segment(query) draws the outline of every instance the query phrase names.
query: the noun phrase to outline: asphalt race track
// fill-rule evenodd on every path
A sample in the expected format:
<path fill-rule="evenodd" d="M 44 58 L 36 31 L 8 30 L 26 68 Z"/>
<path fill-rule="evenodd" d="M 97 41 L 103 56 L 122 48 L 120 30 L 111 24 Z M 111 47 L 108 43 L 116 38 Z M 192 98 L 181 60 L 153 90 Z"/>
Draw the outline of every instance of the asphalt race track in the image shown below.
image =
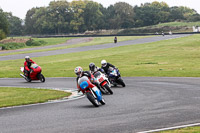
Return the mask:
<path fill-rule="evenodd" d="M 132 78 L 123 78 L 127 86 L 125 88 L 119 87 L 112 87 L 114 94 L 112 95 L 103 95 L 106 101 L 106 105 L 96 108 L 88 101 L 86 97 L 79 99 L 65 102 L 45 104 L 46 105 L 36 105 L 30 106 L 0 109 L 0 132 L 3 133 L 74 133 L 129 133 L 167 127 L 196 123 L 200 122 L 200 78 L 169 78 L 136 77 Z M 14 79 L 0 79 L 0 86 L 41 87 L 62 88 L 70 89 L 75 88 L 75 78 L 47 78 L 46 83 L 34 82 L 29 84 L 24 81 L 24 79 Z"/>
<path fill-rule="evenodd" d="M 4 108 L 0 109 L 0 133 L 132 133 L 156 129 L 189 124 L 198 123 L 200 122 L 200 78 L 196 78 L 152 77 L 125 77 L 124 80 L 126 84 L 126 88 L 118 87 L 112 87 L 114 94 L 112 95 L 104 95 L 107 104 L 96 108 L 88 101 L 86 97 L 69 101 L 35 105 L 10 108 Z M 36 82 L 28 83 L 22 78 L 0 78 L 0 86 L 34 87 L 68 89 L 76 89 L 75 78 L 47 78 L 45 83 Z"/>

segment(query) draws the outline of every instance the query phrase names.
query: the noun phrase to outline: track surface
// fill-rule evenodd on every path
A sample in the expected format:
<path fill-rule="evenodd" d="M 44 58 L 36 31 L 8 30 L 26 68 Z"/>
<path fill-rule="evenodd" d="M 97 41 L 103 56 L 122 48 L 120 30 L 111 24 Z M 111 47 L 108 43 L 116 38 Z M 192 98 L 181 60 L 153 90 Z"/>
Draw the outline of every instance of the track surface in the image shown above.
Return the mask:
<path fill-rule="evenodd" d="M 138 77 L 130 78 L 123 78 L 127 86 L 125 88 L 119 87 L 112 87 L 114 94 L 112 95 L 105 95 L 106 105 L 96 108 L 85 98 L 66 102 L 54 103 L 42 105 L 37 105 L 21 107 L 9 108 L 0 109 L 0 133 L 20 133 L 24 132 L 33 133 L 89 133 L 131 133 L 167 127 L 176 126 L 200 122 L 200 78 L 182 78 Z M 0 79 L 0 86 L 38 87 L 68 89 L 76 89 L 75 78 L 47 78 L 45 83 L 36 82 L 30 83 L 26 83 L 23 79 L 13 78 L 11 79 Z M 116 44 L 119 45 L 126 45 L 130 44 L 128 40 L 126 42 Z M 6 60 L 20 58 L 18 57 L 8 56 Z M 78 49 L 73 52 L 83 51 L 83 47 Z M 152 38 L 148 38 L 152 41 L 156 41 L 157 37 Z M 171 35 L 160 39 L 170 39 Z M 109 48 L 111 44 L 101 45 Z M 95 50 L 92 46 L 90 50 Z M 145 39 L 143 41 L 139 39 L 143 44 Z"/>
<path fill-rule="evenodd" d="M 24 107 L 5 109 L 0 109 L 0 125 L 1 133 L 20 133 L 24 132 L 33 133 L 88 133 L 132 133 L 140 131 L 144 131 L 154 129 L 175 126 L 200 122 L 200 81 L 199 83 L 200 78 L 169 78 L 136 77 L 132 78 L 123 78 L 127 86 L 125 88 L 119 87 L 112 87 L 114 94 L 112 95 L 105 95 L 106 105 L 96 108 L 88 101 L 86 97 L 77 100 L 65 102 L 40 105 L 36 105 L 28 107 Z M 25 82 L 23 79 L 0 79 L 0 86 L 40 87 L 75 88 L 75 78 L 47 78 L 46 83 L 35 82 L 30 84 Z"/>

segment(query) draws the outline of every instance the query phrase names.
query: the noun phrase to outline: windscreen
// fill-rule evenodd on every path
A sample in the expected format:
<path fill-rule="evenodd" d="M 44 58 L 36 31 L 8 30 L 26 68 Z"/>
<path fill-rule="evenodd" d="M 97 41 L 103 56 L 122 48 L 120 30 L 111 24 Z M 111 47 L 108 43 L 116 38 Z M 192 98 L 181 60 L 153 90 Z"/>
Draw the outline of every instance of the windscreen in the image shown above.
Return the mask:
<path fill-rule="evenodd" d="M 100 72 L 96 72 L 94 75 L 95 79 L 96 78 L 101 75 Z"/>
<path fill-rule="evenodd" d="M 37 68 L 39 66 L 36 64 L 32 64 L 31 67 L 33 68 Z"/>
<path fill-rule="evenodd" d="M 88 81 L 88 77 L 84 76 L 80 78 L 79 77 L 78 84 L 79 85 L 84 81 Z"/>

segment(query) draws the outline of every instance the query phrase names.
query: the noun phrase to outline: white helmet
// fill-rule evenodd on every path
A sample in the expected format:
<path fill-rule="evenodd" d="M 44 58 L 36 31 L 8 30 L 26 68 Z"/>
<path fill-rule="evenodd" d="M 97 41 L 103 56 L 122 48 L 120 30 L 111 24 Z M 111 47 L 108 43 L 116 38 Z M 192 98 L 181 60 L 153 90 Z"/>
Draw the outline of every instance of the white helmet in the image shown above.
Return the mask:
<path fill-rule="evenodd" d="M 105 67 L 107 64 L 106 60 L 102 60 L 101 63 L 102 67 Z"/>
<path fill-rule="evenodd" d="M 77 76 L 79 76 L 83 71 L 82 67 L 78 66 L 79 67 L 76 67 L 74 71 Z"/>
<path fill-rule="evenodd" d="M 30 56 L 25 56 L 25 60 L 26 59 L 30 58 Z"/>
<path fill-rule="evenodd" d="M 25 60 L 29 60 L 30 58 L 30 56 L 25 56 Z"/>

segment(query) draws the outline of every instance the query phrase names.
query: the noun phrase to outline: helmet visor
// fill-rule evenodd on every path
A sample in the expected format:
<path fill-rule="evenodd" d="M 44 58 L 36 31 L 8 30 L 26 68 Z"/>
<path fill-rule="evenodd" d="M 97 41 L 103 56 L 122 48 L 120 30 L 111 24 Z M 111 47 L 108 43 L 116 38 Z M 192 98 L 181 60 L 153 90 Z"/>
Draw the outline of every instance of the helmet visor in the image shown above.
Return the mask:
<path fill-rule="evenodd" d="M 103 63 L 102 66 L 105 67 L 106 67 L 107 63 Z"/>
<path fill-rule="evenodd" d="M 81 73 L 81 71 L 80 71 L 75 74 L 80 77 Z"/>
<path fill-rule="evenodd" d="M 89 68 L 91 69 L 89 70 L 94 71 L 95 67 L 96 66 L 93 66 Z"/>

